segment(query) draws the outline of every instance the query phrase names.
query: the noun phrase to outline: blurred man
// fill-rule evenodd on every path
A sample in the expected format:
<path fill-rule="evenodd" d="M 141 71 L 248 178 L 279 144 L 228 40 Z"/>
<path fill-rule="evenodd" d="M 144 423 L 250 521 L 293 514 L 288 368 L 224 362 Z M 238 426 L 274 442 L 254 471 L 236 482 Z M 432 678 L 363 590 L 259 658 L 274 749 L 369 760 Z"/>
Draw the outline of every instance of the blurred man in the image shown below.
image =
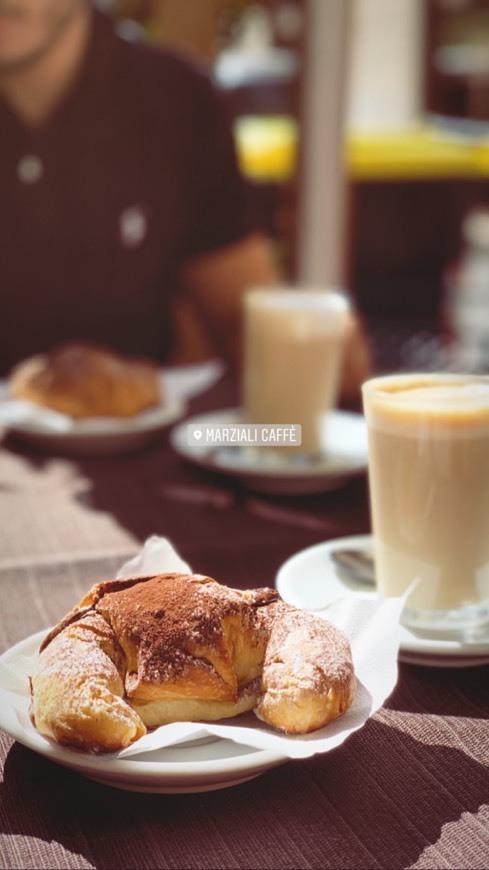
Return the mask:
<path fill-rule="evenodd" d="M 16 361 L 65 339 L 95 340 L 127 353 L 142 353 L 163 361 L 170 357 L 185 359 L 185 329 L 191 344 L 204 337 L 210 348 L 231 361 L 239 358 L 241 296 L 250 284 L 272 284 L 277 277 L 270 246 L 253 221 L 245 184 L 238 171 L 231 131 L 217 93 L 202 70 L 174 54 L 118 38 L 110 21 L 94 10 L 89 0 L 0 0 L 0 286 L 2 295 L 0 329 L 0 372 L 5 373 Z M 356 389 L 365 372 L 366 347 L 357 324 L 352 324 L 351 350 L 345 370 L 346 386 Z M 198 321 L 199 339 L 188 317 L 175 318 L 175 300 L 182 298 Z"/>

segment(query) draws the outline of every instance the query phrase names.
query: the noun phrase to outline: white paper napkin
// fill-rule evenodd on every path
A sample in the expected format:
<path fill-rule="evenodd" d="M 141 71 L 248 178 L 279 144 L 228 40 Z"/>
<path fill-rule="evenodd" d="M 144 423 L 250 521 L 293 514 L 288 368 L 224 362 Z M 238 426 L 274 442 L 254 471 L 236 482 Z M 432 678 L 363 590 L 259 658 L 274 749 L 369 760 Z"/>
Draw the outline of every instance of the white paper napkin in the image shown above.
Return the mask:
<path fill-rule="evenodd" d="M 367 597 L 340 599 L 321 611 L 315 611 L 316 616 L 327 619 L 344 631 L 350 641 L 358 686 L 355 700 L 346 714 L 323 728 L 306 735 L 282 735 L 261 721 L 252 713 L 214 723 L 175 723 L 158 728 L 111 758 L 131 758 L 170 745 L 211 735 L 261 749 L 268 749 L 290 758 L 302 758 L 329 751 L 343 743 L 349 735 L 360 728 L 381 706 L 394 689 L 397 679 L 397 660 L 400 641 L 400 615 L 406 598 L 385 598 L 371 594 Z M 121 578 L 149 575 L 160 572 L 187 572 L 191 570 L 166 538 L 152 536 L 146 542 L 138 555 L 124 564 L 117 575 Z M 0 663 L 0 688 L 7 692 L 23 729 L 33 729 L 26 715 L 27 672 L 34 663 L 22 655 L 22 659 Z"/>

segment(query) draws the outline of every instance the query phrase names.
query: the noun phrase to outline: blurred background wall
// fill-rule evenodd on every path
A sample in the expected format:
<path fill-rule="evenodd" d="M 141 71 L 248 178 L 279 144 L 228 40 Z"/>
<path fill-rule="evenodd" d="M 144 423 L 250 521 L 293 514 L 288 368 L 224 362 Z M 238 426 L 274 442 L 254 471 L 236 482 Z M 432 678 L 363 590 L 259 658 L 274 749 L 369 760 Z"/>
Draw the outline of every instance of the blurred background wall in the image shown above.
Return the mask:
<path fill-rule="evenodd" d="M 227 99 L 243 169 L 252 181 L 263 223 L 275 241 L 277 253 L 289 278 L 340 283 L 350 289 L 373 329 L 386 323 L 408 335 L 424 329 L 427 335 L 450 329 L 454 278 L 467 251 L 474 243 L 472 215 L 486 217 L 489 204 L 489 0 L 188 0 L 98 0 L 108 6 L 129 38 L 143 38 L 194 53 L 209 66 Z M 487 221 L 478 223 L 477 245 L 489 252 Z M 489 313 L 489 280 L 486 296 Z"/>

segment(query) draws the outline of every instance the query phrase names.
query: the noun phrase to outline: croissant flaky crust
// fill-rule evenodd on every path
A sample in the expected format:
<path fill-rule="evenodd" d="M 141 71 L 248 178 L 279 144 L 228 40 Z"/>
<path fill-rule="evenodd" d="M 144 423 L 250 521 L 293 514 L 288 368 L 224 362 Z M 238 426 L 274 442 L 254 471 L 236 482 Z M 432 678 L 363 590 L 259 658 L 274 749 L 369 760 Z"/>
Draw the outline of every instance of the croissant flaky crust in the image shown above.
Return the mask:
<path fill-rule="evenodd" d="M 78 419 L 101 416 L 120 417 L 133 416 L 148 408 L 158 405 L 163 400 L 157 365 L 150 360 L 123 356 L 105 347 L 82 343 L 66 343 L 53 348 L 50 352 L 31 357 L 18 364 L 10 373 L 10 392 L 14 398 L 26 400 Z"/>
<path fill-rule="evenodd" d="M 44 638 L 31 682 L 31 716 L 38 731 L 61 744 L 92 752 L 114 752 L 131 744 L 150 729 L 173 721 L 209 721 L 231 717 L 253 708 L 258 717 L 284 733 L 305 733 L 319 728 L 346 712 L 353 699 L 356 683 L 349 644 L 344 634 L 329 623 L 283 603 L 273 589 L 234 590 L 206 576 L 174 573 L 126 580 L 112 580 L 96 584 L 78 605 Z"/>

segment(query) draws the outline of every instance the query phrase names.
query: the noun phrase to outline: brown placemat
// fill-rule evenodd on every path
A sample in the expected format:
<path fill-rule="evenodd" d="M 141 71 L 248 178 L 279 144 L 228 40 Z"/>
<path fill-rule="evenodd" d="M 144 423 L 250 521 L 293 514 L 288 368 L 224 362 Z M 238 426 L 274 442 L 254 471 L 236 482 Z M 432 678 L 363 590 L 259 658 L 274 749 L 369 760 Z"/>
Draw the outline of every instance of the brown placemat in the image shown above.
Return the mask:
<path fill-rule="evenodd" d="M 0 567 L 0 651 L 4 651 L 15 643 L 55 623 L 75 605 L 94 583 L 114 577 L 122 563 L 134 553 L 121 551 L 109 555 L 75 557 L 67 555 L 58 557 L 46 557 L 35 564 L 24 563 L 20 560 L 12 560 L 8 567 Z"/>

